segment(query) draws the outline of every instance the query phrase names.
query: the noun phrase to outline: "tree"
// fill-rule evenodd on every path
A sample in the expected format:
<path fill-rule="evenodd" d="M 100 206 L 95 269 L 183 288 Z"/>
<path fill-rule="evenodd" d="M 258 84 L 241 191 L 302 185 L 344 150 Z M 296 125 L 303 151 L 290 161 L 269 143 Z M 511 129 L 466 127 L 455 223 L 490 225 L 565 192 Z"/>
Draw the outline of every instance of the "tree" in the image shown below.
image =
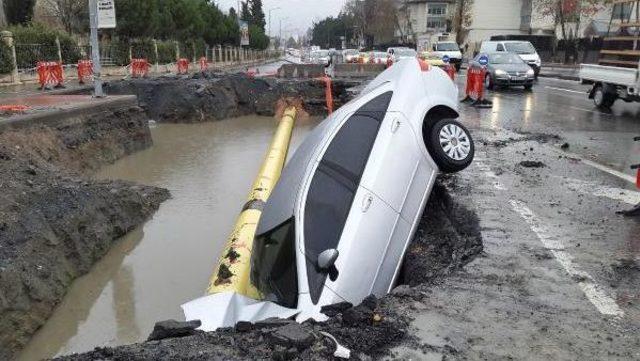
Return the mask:
<path fill-rule="evenodd" d="M 342 12 L 348 15 L 353 19 L 353 25 L 359 32 L 358 36 L 364 40 L 366 46 L 370 46 L 389 41 L 394 37 L 394 33 L 399 23 L 399 13 L 395 0 L 347 0 Z"/>
<path fill-rule="evenodd" d="M 87 0 L 43 0 L 43 6 L 46 11 L 58 20 L 63 27 L 65 31 L 71 34 L 76 33 L 86 33 L 89 27 L 88 4 Z"/>
<path fill-rule="evenodd" d="M 453 20 L 453 31 L 456 35 L 456 43 L 461 45 L 465 42 L 470 30 L 470 28 L 473 22 L 473 6 L 474 0 L 457 0 Z"/>
<path fill-rule="evenodd" d="M 7 22 L 11 25 L 23 24 L 27 24 L 31 21 L 33 17 L 36 0 L 4 0 L 4 10 Z"/>
<path fill-rule="evenodd" d="M 156 34 L 159 25 L 160 17 L 159 5 L 168 5 L 169 3 L 163 1 L 153 0 L 115 0 L 117 18 L 117 25 L 115 32 L 122 37 L 126 39 L 146 37 L 151 37 Z"/>
<path fill-rule="evenodd" d="M 610 0 L 536 0 L 535 4 L 536 8 L 542 16 L 548 17 L 552 17 L 556 26 L 560 25 L 561 34 L 565 44 L 565 62 L 568 62 L 570 57 L 577 58 L 577 50 L 578 42 L 580 37 L 579 32 L 582 18 L 593 16 L 607 4 Z"/>
<path fill-rule="evenodd" d="M 262 30 L 264 34 L 266 24 L 264 11 L 263 10 L 262 0 L 251 0 L 250 5 L 250 9 L 251 17 L 250 19 L 251 23 L 255 25 Z"/>
<path fill-rule="evenodd" d="M 289 48 L 298 48 L 299 45 L 295 38 L 294 39 L 291 35 L 287 41 L 286 43 L 286 47 Z"/>
<path fill-rule="evenodd" d="M 251 19 L 251 14 L 249 10 L 249 7 L 248 0 L 247 1 L 241 2 L 241 8 L 240 19 L 246 21 L 250 21 Z"/>
<path fill-rule="evenodd" d="M 314 45 L 318 45 L 327 48 L 341 48 L 342 44 L 342 36 L 346 39 L 353 39 L 353 20 L 351 16 L 347 14 L 342 13 L 337 17 L 329 17 L 324 19 L 319 22 L 313 24 L 311 31 L 311 41 Z"/>

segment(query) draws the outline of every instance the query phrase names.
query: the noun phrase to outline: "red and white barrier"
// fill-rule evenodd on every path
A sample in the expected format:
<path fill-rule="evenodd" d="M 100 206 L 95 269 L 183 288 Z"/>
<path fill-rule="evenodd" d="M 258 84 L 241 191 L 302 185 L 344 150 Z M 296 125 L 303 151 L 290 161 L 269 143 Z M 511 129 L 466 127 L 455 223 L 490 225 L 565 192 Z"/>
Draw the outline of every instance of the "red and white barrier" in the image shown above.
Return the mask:
<path fill-rule="evenodd" d="M 177 73 L 180 74 L 187 74 L 189 71 L 189 60 L 185 58 L 182 58 L 177 61 Z"/>
<path fill-rule="evenodd" d="M 449 63 L 448 62 L 444 68 L 445 71 L 453 81 L 455 81 L 456 71 L 456 70 L 455 66 Z"/>
<path fill-rule="evenodd" d="M 492 103 L 484 98 L 484 80 L 486 76 L 486 67 L 469 66 L 467 73 L 467 80 L 466 84 L 465 93 L 466 97 L 461 102 L 472 102 L 472 105 L 482 107 L 491 107 Z"/>
<path fill-rule="evenodd" d="M 150 64 L 147 59 L 133 59 L 132 58 L 130 67 L 131 69 L 131 75 L 133 78 L 137 78 L 146 77 L 148 74 L 150 68 Z"/>
<path fill-rule="evenodd" d="M 90 80 L 93 75 L 93 64 L 91 60 L 79 60 L 77 66 L 78 79 L 80 84 L 85 84 L 85 80 Z"/>
<path fill-rule="evenodd" d="M 208 69 L 208 62 L 206 58 L 207 57 L 202 57 L 199 59 L 200 71 L 202 72 L 206 72 Z"/>
<path fill-rule="evenodd" d="M 38 62 L 36 69 L 38 74 L 39 82 L 41 89 L 59 87 L 63 87 L 63 68 L 61 62 Z"/>

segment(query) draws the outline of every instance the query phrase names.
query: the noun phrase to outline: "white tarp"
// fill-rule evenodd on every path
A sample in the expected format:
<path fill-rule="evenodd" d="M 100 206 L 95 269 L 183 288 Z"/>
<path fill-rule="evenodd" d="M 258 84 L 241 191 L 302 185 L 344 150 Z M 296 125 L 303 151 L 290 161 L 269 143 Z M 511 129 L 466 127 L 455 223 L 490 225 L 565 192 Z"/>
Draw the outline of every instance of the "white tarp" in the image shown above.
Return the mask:
<path fill-rule="evenodd" d="M 218 328 L 227 327 L 233 327 L 238 321 L 247 321 L 252 323 L 274 317 L 281 318 L 289 318 L 299 313 L 299 310 L 282 307 L 272 302 L 264 301 L 258 301 L 233 292 L 226 292 L 202 297 L 181 305 L 187 321 L 192 320 L 200 320 L 202 323 L 199 329 L 205 331 L 213 331 Z"/>

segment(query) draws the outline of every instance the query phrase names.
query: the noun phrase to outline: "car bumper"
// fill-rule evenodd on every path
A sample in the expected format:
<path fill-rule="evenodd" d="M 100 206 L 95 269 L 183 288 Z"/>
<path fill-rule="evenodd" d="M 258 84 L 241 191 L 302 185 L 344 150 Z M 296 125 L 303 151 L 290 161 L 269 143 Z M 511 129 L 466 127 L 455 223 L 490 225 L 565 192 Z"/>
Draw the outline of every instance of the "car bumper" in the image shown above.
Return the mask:
<path fill-rule="evenodd" d="M 536 78 L 540 72 L 541 67 L 534 63 L 528 63 L 528 64 L 534 71 Z"/>
<path fill-rule="evenodd" d="M 535 78 L 531 77 L 497 77 L 494 81 L 495 84 L 501 86 L 520 86 L 529 85 L 533 84 Z"/>

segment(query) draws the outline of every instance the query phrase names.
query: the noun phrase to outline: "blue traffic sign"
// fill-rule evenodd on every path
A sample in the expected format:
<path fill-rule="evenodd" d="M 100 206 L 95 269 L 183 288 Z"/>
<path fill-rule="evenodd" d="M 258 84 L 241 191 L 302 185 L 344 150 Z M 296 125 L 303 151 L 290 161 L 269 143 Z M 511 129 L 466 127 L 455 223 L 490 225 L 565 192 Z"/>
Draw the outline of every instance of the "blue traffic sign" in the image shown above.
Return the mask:
<path fill-rule="evenodd" d="M 450 59 L 448 55 L 444 55 L 442 59 L 443 62 L 445 63 L 449 63 L 450 61 Z"/>
<path fill-rule="evenodd" d="M 483 66 L 486 66 L 488 64 L 489 60 L 487 55 L 486 54 L 482 54 L 478 59 L 478 63 Z"/>

